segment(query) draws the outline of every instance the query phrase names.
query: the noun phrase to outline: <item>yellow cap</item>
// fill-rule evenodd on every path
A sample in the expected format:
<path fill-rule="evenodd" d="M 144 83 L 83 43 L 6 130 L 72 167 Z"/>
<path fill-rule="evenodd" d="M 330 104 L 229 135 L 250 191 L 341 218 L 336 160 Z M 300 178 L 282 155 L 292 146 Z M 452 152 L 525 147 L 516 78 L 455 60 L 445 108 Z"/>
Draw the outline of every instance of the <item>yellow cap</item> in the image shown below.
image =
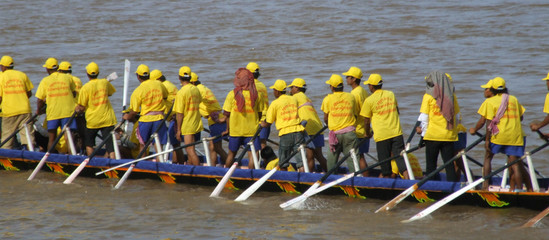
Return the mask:
<path fill-rule="evenodd" d="M 58 67 L 58 63 L 57 59 L 53 58 L 48 58 L 43 66 L 44 67 L 48 69 L 56 69 Z"/>
<path fill-rule="evenodd" d="M 332 75 L 328 81 L 326 81 L 326 84 L 328 84 L 332 86 L 333 87 L 337 87 L 343 83 L 343 80 L 341 76 L 337 74 L 332 74 Z"/>
<path fill-rule="evenodd" d="M 279 79 L 275 81 L 274 85 L 270 86 L 271 89 L 274 89 L 278 91 L 285 91 L 285 90 L 287 86 L 286 82 L 283 80 Z"/>
<path fill-rule="evenodd" d="M 98 65 L 94 62 L 90 62 L 86 67 L 86 70 L 87 74 L 94 76 L 99 74 L 99 69 Z"/>
<path fill-rule="evenodd" d="M 548 73 L 546 78 L 545 78 L 541 80 L 546 80 L 544 81 L 549 80 L 549 73 Z"/>
<path fill-rule="evenodd" d="M 492 79 L 492 88 L 499 90 L 502 90 L 506 88 L 505 80 L 504 79 L 500 77 L 495 77 L 497 78 Z"/>
<path fill-rule="evenodd" d="M 491 80 L 489 80 L 486 84 L 479 86 L 482 88 L 486 88 L 484 89 L 491 88 L 492 88 L 493 82 L 492 78 Z"/>
<path fill-rule="evenodd" d="M 162 73 L 160 70 L 156 69 L 155 69 L 151 71 L 150 74 L 150 79 L 153 80 L 157 80 L 164 75 Z"/>
<path fill-rule="evenodd" d="M 5 67 L 13 67 L 14 62 L 12 58 L 12 57 L 5 55 L 0 59 L 0 65 L 4 66 Z"/>
<path fill-rule="evenodd" d="M 383 81 L 381 75 L 376 73 L 372 73 L 374 74 L 371 74 L 366 82 L 364 82 L 364 85 L 373 85 L 375 86 L 384 84 L 383 83 Z"/>
<path fill-rule="evenodd" d="M 258 71 L 260 68 L 258 64 L 254 62 L 249 62 L 246 67 L 246 69 L 247 69 L 251 72 L 253 73 L 254 72 Z"/>
<path fill-rule="evenodd" d="M 196 73 L 192 72 L 191 73 L 191 77 L 190 82 L 197 82 L 198 80 L 198 75 Z"/>
<path fill-rule="evenodd" d="M 302 88 L 306 87 L 306 83 L 304 79 L 300 78 L 295 78 L 291 84 L 287 87 L 289 87 L 296 86 L 294 87 Z"/>
<path fill-rule="evenodd" d="M 353 66 L 346 72 L 341 74 L 345 76 L 350 76 L 359 79 L 361 79 L 363 76 L 361 69 L 357 67 Z"/>
<path fill-rule="evenodd" d="M 140 76 L 145 76 L 143 77 L 149 76 L 150 70 L 149 72 L 149 67 L 147 65 L 141 64 L 137 67 L 137 68 L 136 72 L 134 73 L 136 73 Z"/>
<path fill-rule="evenodd" d="M 72 70 L 72 66 L 71 66 L 70 62 L 64 61 L 59 64 L 59 69 L 57 70 L 61 70 L 66 71 Z"/>
<path fill-rule="evenodd" d="M 184 77 L 190 77 L 191 75 L 191 68 L 187 66 L 182 66 L 179 70 L 179 76 Z"/>
<path fill-rule="evenodd" d="M 451 75 L 449 73 L 445 73 L 445 74 L 448 78 L 450 81 L 451 83 L 453 81 Z"/>

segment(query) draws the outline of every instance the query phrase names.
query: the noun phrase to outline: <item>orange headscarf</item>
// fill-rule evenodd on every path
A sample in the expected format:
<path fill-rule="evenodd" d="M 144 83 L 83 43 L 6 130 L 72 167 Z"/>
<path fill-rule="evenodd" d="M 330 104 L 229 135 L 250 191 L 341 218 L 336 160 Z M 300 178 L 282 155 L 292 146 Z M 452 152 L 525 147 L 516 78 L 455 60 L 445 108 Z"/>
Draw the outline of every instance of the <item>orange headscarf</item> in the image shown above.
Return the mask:
<path fill-rule="evenodd" d="M 258 95 L 255 85 L 253 73 L 245 68 L 239 68 L 235 73 L 235 77 L 233 82 L 235 87 L 233 91 L 237 105 L 238 111 L 242 112 L 245 106 L 245 99 L 242 93 L 243 90 L 247 90 L 250 92 L 251 106 L 254 106 L 257 99 Z"/>

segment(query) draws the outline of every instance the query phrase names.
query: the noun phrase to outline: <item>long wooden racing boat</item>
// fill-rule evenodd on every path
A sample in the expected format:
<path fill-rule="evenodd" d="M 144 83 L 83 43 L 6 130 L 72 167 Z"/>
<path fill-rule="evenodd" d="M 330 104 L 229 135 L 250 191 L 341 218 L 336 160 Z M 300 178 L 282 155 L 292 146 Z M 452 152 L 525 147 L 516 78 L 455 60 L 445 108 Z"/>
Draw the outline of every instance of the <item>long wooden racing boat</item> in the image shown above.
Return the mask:
<path fill-rule="evenodd" d="M 134 168 L 131 178 L 136 179 L 150 178 L 160 180 L 169 184 L 181 183 L 216 186 L 228 169 L 217 167 L 181 165 L 148 161 L 140 161 Z M 462 204 L 496 208 L 511 207 L 521 207 L 536 210 L 542 210 L 546 208 L 549 202 L 549 193 L 546 189 L 549 185 L 549 178 L 538 179 L 541 188 L 540 192 L 502 192 L 471 190 L 454 200 L 451 204 Z M 344 195 L 357 198 L 371 198 L 388 200 L 393 198 L 417 182 L 412 180 L 375 178 L 369 177 L 356 177 L 345 181 L 323 192 L 323 194 L 338 195 Z M 294 193 L 299 193 L 308 189 L 313 183 L 321 178 L 324 174 L 290 172 L 278 171 L 259 189 L 263 191 Z M 34 169 L 45 153 L 16 150 L 0 149 L 0 164 L 6 170 L 14 171 Z M 405 200 L 419 202 L 429 202 L 439 200 L 456 191 L 466 184 L 465 182 L 428 181 L 420 189 Z M 96 177 L 95 173 L 132 160 L 117 160 L 102 158 L 93 158 L 87 165 L 81 174 L 83 176 L 101 178 L 117 178 L 123 174 L 127 168 L 121 168 Z M 68 176 L 86 157 L 80 156 L 57 154 L 51 154 L 47 161 L 47 167 L 42 170 L 54 172 Z M 263 170 L 237 169 L 225 187 L 234 190 L 245 189 L 269 171 Z M 341 177 L 343 175 L 332 175 L 325 182 L 329 182 Z M 501 182 L 501 178 L 493 177 L 491 183 L 496 185 Z"/>

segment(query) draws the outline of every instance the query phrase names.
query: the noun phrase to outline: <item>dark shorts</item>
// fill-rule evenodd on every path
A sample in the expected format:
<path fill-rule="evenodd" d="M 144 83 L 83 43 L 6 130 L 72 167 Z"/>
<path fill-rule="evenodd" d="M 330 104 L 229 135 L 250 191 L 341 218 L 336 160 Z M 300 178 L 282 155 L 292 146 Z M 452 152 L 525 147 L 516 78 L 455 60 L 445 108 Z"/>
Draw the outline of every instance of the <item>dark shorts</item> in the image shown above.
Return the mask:
<path fill-rule="evenodd" d="M 149 122 L 139 122 L 138 126 L 139 134 L 138 139 L 140 136 L 142 140 L 145 144 L 152 136 L 152 135 L 161 123 L 162 125 L 158 131 L 158 135 L 161 144 L 166 144 L 167 142 L 167 128 L 163 121 L 161 120 L 157 120 L 159 121 Z M 153 142 L 151 143 L 154 143 L 154 139 Z"/>
<path fill-rule="evenodd" d="M 69 118 L 65 118 L 52 120 L 47 121 L 47 130 L 53 130 L 58 128 L 59 127 L 63 128 L 67 123 L 70 118 L 69 116 Z M 77 126 L 76 121 L 73 120 L 70 125 L 69 128 L 72 130 L 76 130 L 77 128 Z"/>
<path fill-rule="evenodd" d="M 240 146 L 245 146 L 253 138 L 251 137 L 234 137 L 230 136 L 229 139 L 229 150 L 233 152 L 237 152 Z M 256 150 L 260 150 L 261 147 L 260 142 L 258 138 L 257 137 L 254 141 L 254 146 Z"/>
<path fill-rule="evenodd" d="M 388 139 L 376 142 L 376 146 L 378 155 L 378 160 L 381 161 L 391 158 L 391 156 L 399 156 L 402 150 L 404 150 L 404 142 L 403 137 L 404 136 L 401 135 Z M 383 176 L 390 176 L 392 173 L 391 164 L 390 160 L 380 165 L 382 172 Z M 401 173 L 406 170 L 406 166 L 404 160 L 402 156 L 395 158 L 395 161 L 398 168 Z"/>
<path fill-rule="evenodd" d="M 368 153 L 369 151 L 370 144 L 370 140 L 368 139 L 363 142 L 362 143 L 358 148 L 359 148 L 359 154 L 361 154 Z M 358 138 L 358 140 L 359 142 L 363 140 L 365 138 Z"/>
<path fill-rule="evenodd" d="M 96 146 L 95 141 L 96 137 L 98 136 L 98 132 L 101 131 L 101 139 L 103 140 L 111 133 L 114 128 L 114 126 L 113 126 L 108 127 L 95 129 L 92 129 L 86 128 L 86 137 L 84 141 L 86 147 L 92 147 Z M 105 143 L 106 145 L 107 152 L 114 152 L 113 141 L 111 136 L 110 140 Z"/>
<path fill-rule="evenodd" d="M 259 137 L 260 140 L 264 140 L 268 139 L 271 131 L 271 127 L 269 126 L 270 127 L 262 128 L 260 132 Z"/>
<path fill-rule="evenodd" d="M 325 144 L 324 135 L 322 134 L 317 135 L 312 141 L 312 145 L 313 143 L 314 148 L 320 148 L 324 146 Z"/>
<path fill-rule="evenodd" d="M 226 129 L 226 123 L 216 123 L 209 126 L 210 132 L 210 137 L 218 136 L 222 134 Z M 222 141 L 222 138 L 218 138 L 212 141 L 214 142 L 215 143 Z"/>
<path fill-rule="evenodd" d="M 524 155 L 526 142 L 526 138 L 524 136 L 524 144 L 525 145 L 521 146 L 499 145 L 499 144 L 490 143 L 490 148 L 492 153 L 494 154 L 498 153 L 502 153 L 507 155 L 521 157 Z"/>
<path fill-rule="evenodd" d="M 176 146 L 180 144 L 181 144 L 181 142 L 177 140 L 175 133 L 176 133 L 175 126 L 176 121 L 171 121 L 168 128 L 168 135 L 170 142 L 171 145 L 172 143 L 172 146 Z M 201 138 L 201 132 L 197 132 L 199 133 L 194 134 L 194 141 L 199 141 Z"/>
<path fill-rule="evenodd" d="M 460 132 L 462 133 L 458 133 L 458 142 L 457 140 L 454 144 L 454 150 L 461 150 L 466 148 L 467 142 L 467 133 L 465 132 Z"/>

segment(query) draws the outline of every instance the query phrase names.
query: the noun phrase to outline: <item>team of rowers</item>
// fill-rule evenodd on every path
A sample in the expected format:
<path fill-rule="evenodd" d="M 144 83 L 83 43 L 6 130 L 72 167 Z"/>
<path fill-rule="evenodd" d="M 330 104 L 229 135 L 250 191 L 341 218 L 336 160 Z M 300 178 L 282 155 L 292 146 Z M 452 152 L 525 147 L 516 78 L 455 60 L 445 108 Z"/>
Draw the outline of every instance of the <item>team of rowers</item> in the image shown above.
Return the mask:
<path fill-rule="evenodd" d="M 360 68 L 352 66 L 341 75 L 333 74 L 326 82 L 331 92 L 323 99 L 321 107 L 324 117 L 322 122 L 311 101 L 306 95 L 307 85 L 304 79 L 296 77 L 290 85 L 279 79 L 270 87 L 275 98 L 270 104 L 266 86 L 260 80 L 260 66 L 253 62 L 235 72 L 234 88 L 228 92 L 222 107 L 212 91 L 201 83 L 197 75 L 186 65 L 179 69 L 180 90 L 167 79 L 160 70 L 151 70 L 144 63 L 138 66 L 135 73 L 140 84 L 131 95 L 129 106 L 122 118 L 135 124 L 131 135 L 115 127 L 117 120 L 109 98 L 116 90 L 109 80 L 98 77 L 100 73 L 99 66 L 92 61 L 85 68 L 89 81 L 82 86 L 82 81 L 73 75 L 70 62 L 59 62 L 54 58 L 48 58 L 43 66 L 48 74 L 40 83 L 36 91 L 37 104 L 36 115 L 46 113 L 45 127 L 48 133 L 47 149 L 54 147 L 57 135 L 65 125 L 74 131 L 80 149 L 88 154 L 93 153 L 99 131 L 103 139 L 115 131 L 122 135 L 122 149 L 130 150 L 125 157 L 137 157 L 152 137 L 161 143 L 155 145 L 157 153 L 169 142 L 174 148 L 172 163 L 199 165 L 200 162 L 193 143 L 200 141 L 200 134 L 204 129 L 201 117 L 207 118 L 210 136 L 228 136 L 228 154 L 221 146 L 222 137 L 210 142 L 209 148 L 214 167 L 218 158 L 225 167 L 231 166 L 239 148 L 251 142 L 253 151 L 260 150 L 263 159 L 285 170 L 292 167 L 288 159 L 295 155 L 298 171 L 304 170 L 301 154 L 294 155 L 300 145 L 306 142 L 306 165 L 313 170 L 316 158 L 324 172 L 335 167 L 340 154 L 351 153 L 359 160 L 357 166 L 347 159 L 347 167 L 351 173 L 367 167 L 364 155 L 369 150 L 369 139 L 373 137 L 379 160 L 399 156 L 405 147 L 399 114 L 398 103 L 394 93 L 384 89 L 382 76 L 373 72 L 364 83 L 370 94 L 360 84 L 364 75 Z M 466 129 L 461 123 L 460 110 L 451 77 L 448 73 L 433 71 L 425 77 L 426 89 L 421 106 L 416 130 L 425 145 L 427 175 L 435 170 L 439 153 L 445 163 L 466 146 Z M 524 108 L 515 97 L 509 94 L 503 78 L 497 77 L 483 85 L 485 100 L 479 108 L 480 120 L 468 131 L 473 135 L 486 125 L 486 150 L 483 175 L 490 174 L 491 161 L 495 153 L 507 154 L 509 163 L 524 155 L 525 137 L 521 124 Z M 14 148 L 14 134 L 19 131 L 21 145 L 28 146 L 34 139 L 30 102 L 33 86 L 25 73 L 14 69 L 14 61 L 9 55 L 0 58 L 0 102 L 2 106 L 2 148 Z M 522 191 L 524 182 L 528 191 L 532 189 L 526 170 L 521 162 L 510 167 L 510 190 Z M 409 177 L 403 157 L 398 157 L 395 162 L 398 170 L 394 171 L 389 162 L 382 164 L 380 177 Z M 274 122 L 280 138 L 277 158 L 267 143 L 272 123 Z M 459 181 L 461 168 L 457 163 L 445 168 L 448 181 Z M 549 124 L 549 93 L 543 109 L 548 115 L 541 123 L 531 124 L 533 132 Z M 329 130 L 329 150 L 326 160 L 322 152 L 324 123 Z M 114 144 L 109 140 L 106 144 L 107 157 L 114 158 Z M 351 87 L 351 92 L 344 92 L 344 84 Z M 186 157 L 179 147 L 182 143 L 185 147 Z M 249 160 L 248 167 L 254 169 L 254 161 Z M 545 79 L 549 89 L 549 74 Z M 252 149 L 247 154 L 252 159 Z"/>

